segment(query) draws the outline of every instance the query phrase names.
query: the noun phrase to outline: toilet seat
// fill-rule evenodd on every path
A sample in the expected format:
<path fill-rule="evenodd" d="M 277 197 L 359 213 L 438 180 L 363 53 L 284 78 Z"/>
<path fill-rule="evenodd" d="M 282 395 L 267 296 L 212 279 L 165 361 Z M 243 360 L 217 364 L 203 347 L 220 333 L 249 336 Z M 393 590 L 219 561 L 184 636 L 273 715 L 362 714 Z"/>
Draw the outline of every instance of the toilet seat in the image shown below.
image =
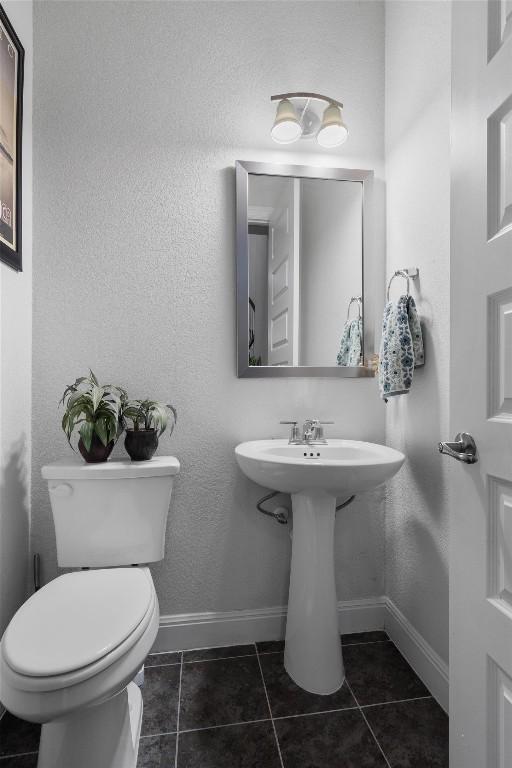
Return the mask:
<path fill-rule="evenodd" d="M 145 566 L 126 570 L 139 572 L 150 585 L 151 596 L 147 611 L 135 630 L 111 651 L 91 664 L 74 671 L 48 676 L 25 675 L 15 671 L 7 662 L 4 641 L 0 644 L 0 699 L 9 711 L 21 718 L 34 722 L 47 723 L 73 718 L 75 713 L 93 704 L 103 708 L 101 704 L 127 687 L 152 647 L 158 630 L 159 620 L 158 601 L 149 569 Z M 83 572 L 84 579 L 94 572 Z M 37 629 L 32 631 L 37 642 Z"/>
<path fill-rule="evenodd" d="M 129 651 L 144 633 L 155 612 L 156 596 L 149 569 L 136 567 L 108 569 L 70 573 L 59 577 L 34 594 L 20 609 L 13 618 L 3 638 L 1 652 L 4 662 L 10 669 L 20 689 L 30 691 L 50 691 L 68 687 L 92 677 L 111 665 Z"/>

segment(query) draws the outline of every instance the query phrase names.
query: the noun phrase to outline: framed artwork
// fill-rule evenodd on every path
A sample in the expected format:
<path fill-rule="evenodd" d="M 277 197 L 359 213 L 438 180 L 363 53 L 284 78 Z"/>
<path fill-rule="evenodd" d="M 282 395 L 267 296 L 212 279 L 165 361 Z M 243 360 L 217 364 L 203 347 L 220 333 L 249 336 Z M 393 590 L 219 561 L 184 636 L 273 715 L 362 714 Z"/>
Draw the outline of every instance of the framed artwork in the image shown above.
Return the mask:
<path fill-rule="evenodd" d="M 0 5 L 0 260 L 17 270 L 22 271 L 22 212 L 21 208 L 22 194 L 21 176 L 22 158 L 22 129 L 24 50 L 2 7 Z"/>

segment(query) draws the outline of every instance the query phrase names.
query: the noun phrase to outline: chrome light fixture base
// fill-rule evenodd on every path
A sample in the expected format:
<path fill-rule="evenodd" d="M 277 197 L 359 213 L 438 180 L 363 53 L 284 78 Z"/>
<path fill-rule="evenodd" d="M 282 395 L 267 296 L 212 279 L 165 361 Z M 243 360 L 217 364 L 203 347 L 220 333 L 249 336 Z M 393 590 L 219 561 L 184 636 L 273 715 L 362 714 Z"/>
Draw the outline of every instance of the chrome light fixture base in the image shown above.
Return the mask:
<path fill-rule="evenodd" d="M 344 143 L 348 134 L 348 130 L 343 122 L 341 114 L 343 103 L 327 96 L 311 92 L 292 92 L 270 96 L 272 101 L 278 101 L 275 121 L 271 133 L 273 139 L 279 143 L 293 143 L 300 139 L 317 139 L 319 145 L 325 148 L 332 148 Z M 328 128 L 332 130 L 333 123 L 339 127 L 340 140 L 335 143 L 326 143 L 321 140 L 322 130 Z M 291 131 L 288 135 L 293 135 L 293 138 L 280 139 L 280 131 L 283 127 L 283 117 L 291 122 L 287 124 L 295 125 L 302 130 Z"/>

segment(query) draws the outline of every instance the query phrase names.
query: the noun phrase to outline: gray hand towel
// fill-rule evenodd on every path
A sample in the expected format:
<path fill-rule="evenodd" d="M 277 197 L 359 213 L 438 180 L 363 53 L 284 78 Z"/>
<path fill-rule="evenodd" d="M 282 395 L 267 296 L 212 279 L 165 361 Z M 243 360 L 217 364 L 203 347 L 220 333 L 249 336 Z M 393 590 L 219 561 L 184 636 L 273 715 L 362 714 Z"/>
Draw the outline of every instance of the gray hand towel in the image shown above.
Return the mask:
<path fill-rule="evenodd" d="M 362 348 L 362 319 L 359 317 L 352 320 L 347 320 L 344 327 L 340 343 L 340 348 L 337 357 L 337 366 L 358 366 L 361 364 Z"/>
<path fill-rule="evenodd" d="M 420 323 L 414 300 L 411 296 L 402 295 L 397 302 L 387 302 L 384 312 L 380 350 L 379 375 L 379 389 L 381 397 L 386 401 L 389 397 L 408 393 L 412 384 L 414 368 L 424 364 L 424 350 Z"/>

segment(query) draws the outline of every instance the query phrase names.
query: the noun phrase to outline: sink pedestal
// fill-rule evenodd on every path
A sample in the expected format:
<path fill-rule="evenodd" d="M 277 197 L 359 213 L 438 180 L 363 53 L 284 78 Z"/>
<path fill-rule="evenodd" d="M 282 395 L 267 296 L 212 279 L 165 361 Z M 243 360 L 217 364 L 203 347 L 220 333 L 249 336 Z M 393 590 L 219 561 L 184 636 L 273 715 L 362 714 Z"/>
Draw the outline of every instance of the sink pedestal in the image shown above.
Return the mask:
<path fill-rule="evenodd" d="M 236 447 L 235 454 L 240 467 L 247 477 L 264 488 L 291 494 L 294 526 L 284 666 L 296 684 L 311 692 L 327 695 L 340 688 L 344 680 L 341 643 L 338 631 L 337 604 L 334 567 L 334 529 L 337 495 L 346 497 L 377 487 L 397 473 L 406 458 L 402 453 L 386 446 L 358 441 L 331 439 L 326 443 L 315 446 L 314 454 L 303 445 L 291 444 L 287 439 L 248 441 Z"/>
<path fill-rule="evenodd" d="M 284 664 L 289 675 L 301 688 L 313 693 L 327 695 L 339 689 L 344 681 L 344 672 L 340 637 L 338 627 L 337 604 L 334 567 L 334 528 L 336 509 L 336 497 L 322 491 L 292 493 L 293 525 L 292 553 Z"/>

